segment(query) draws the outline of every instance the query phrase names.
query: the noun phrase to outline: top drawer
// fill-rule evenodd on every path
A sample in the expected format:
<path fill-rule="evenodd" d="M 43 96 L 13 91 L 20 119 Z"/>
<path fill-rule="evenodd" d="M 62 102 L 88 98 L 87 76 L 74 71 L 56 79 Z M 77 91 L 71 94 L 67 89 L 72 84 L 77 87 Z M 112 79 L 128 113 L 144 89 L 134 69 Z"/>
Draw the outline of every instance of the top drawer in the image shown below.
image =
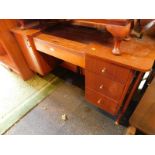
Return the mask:
<path fill-rule="evenodd" d="M 86 55 L 86 69 L 90 71 L 98 74 L 103 75 L 113 80 L 121 83 L 124 84 L 127 82 L 128 77 L 131 70 L 126 68 L 120 67 L 122 66 L 115 65 L 111 63 L 105 61 L 99 58 L 88 55 Z"/>
<path fill-rule="evenodd" d="M 44 53 L 57 58 L 68 62 L 81 67 L 84 68 L 85 66 L 85 53 L 83 49 L 85 46 L 85 44 L 83 44 L 69 40 L 61 38 L 62 37 L 57 37 L 53 35 L 42 33 L 40 33 L 33 38 L 34 42 L 34 44 L 37 50 Z"/>

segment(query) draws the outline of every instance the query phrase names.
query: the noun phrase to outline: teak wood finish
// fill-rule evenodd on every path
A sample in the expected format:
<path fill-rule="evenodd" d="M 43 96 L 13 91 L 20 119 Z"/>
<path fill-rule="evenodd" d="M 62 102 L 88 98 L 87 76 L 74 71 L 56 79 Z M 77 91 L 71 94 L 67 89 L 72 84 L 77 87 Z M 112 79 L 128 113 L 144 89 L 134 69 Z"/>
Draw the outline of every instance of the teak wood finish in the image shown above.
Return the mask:
<path fill-rule="evenodd" d="M 8 20 L 10 19 L 3 20 L 1 18 L 0 23 L 0 51 L 1 49 L 0 56 L 0 61 L 6 65 L 8 67 L 20 75 L 25 81 L 33 76 L 33 72 L 30 70 L 18 44 L 15 38 L 11 32 L 11 29 L 15 27 L 17 27 L 17 21 L 15 20 Z"/>
<path fill-rule="evenodd" d="M 86 86 L 88 86 L 93 89 L 100 93 L 105 95 L 112 99 L 117 100 L 119 100 L 120 99 L 122 94 L 125 87 L 125 84 L 122 84 L 116 81 L 115 82 L 115 78 L 111 76 L 111 79 L 106 77 L 103 72 L 101 75 L 93 73 L 93 72 L 86 70 L 86 72 L 85 72 L 87 76 L 86 77 Z M 105 70 L 104 72 L 106 72 Z"/>
<path fill-rule="evenodd" d="M 100 57 L 106 60 L 113 62 L 114 64 L 118 64 L 127 68 L 130 68 L 134 70 L 145 72 L 150 70 L 153 64 L 155 56 L 155 52 L 154 39 L 147 37 L 147 36 L 142 39 L 132 38 L 129 42 L 127 41 L 123 41 L 121 46 L 120 48 L 122 52 L 122 55 L 117 57 L 116 56 L 111 54 L 111 50 L 113 46 L 112 43 L 111 38 L 106 32 L 102 32 L 92 29 L 83 28 L 75 27 L 71 27 L 67 25 L 68 26 L 60 26 L 52 27 L 50 32 L 42 31 L 36 29 L 20 30 L 19 29 L 13 30 L 14 33 L 26 36 L 32 36 L 35 45 L 36 44 L 39 46 L 43 46 L 44 44 L 49 47 L 50 45 L 51 49 L 49 54 L 55 53 L 53 52 L 52 51 L 52 46 L 55 46 L 61 50 L 61 49 L 65 49 L 69 51 L 69 52 L 82 57 L 80 61 L 79 60 L 78 65 L 84 68 L 85 68 L 85 55 L 86 51 L 91 53 L 91 54 L 95 56 L 100 54 Z M 37 35 L 33 36 L 32 33 Z M 39 41 L 42 45 L 39 45 Z M 44 52 L 43 50 L 40 52 Z"/>
<path fill-rule="evenodd" d="M 119 119 L 123 115 L 131 100 L 131 98 L 138 85 L 141 80 L 142 76 L 138 77 L 136 81 L 131 85 L 136 72 L 138 71 L 141 75 L 147 71 L 151 70 L 154 62 L 155 56 L 155 48 L 154 39 L 146 36 L 141 40 L 133 38 L 129 41 L 122 41 L 121 48 L 121 56 L 116 56 L 111 53 L 113 47 L 113 43 L 111 35 L 105 31 L 99 31 L 95 29 L 83 27 L 67 24 L 62 24 L 43 30 L 34 29 L 22 30 L 14 29 L 13 31 L 22 47 L 23 45 L 17 35 L 28 38 L 28 42 L 33 50 L 34 51 L 25 50 L 24 52 L 28 62 L 32 66 L 33 70 L 41 74 L 42 74 L 40 70 L 34 65 L 39 64 L 39 68 L 44 63 L 48 63 L 44 58 L 43 62 L 39 60 L 41 56 L 41 52 L 51 56 L 65 61 L 78 66 L 85 69 L 85 76 L 86 82 L 85 89 L 86 98 L 92 103 L 104 110 L 113 115 L 118 115 L 117 123 L 119 123 Z M 38 63 L 34 64 L 33 56 Z M 131 94 L 130 95 L 129 88 L 130 87 Z M 48 66 L 46 66 L 47 68 L 48 73 Z"/>
<path fill-rule="evenodd" d="M 111 115 L 115 115 L 117 114 L 120 107 L 115 100 L 113 100 L 94 90 L 87 87 L 85 89 L 85 92 L 86 90 L 85 95 L 86 99 L 91 103 L 107 112 L 111 114 Z"/>
<path fill-rule="evenodd" d="M 127 68 L 130 68 L 137 71 L 144 72 L 149 71 L 152 67 L 154 62 L 155 56 L 155 48 L 154 39 L 148 38 L 150 37 L 145 36 L 142 40 L 140 39 L 133 38 L 129 41 L 131 42 L 125 42 L 127 41 L 122 42 L 121 48 L 122 54 L 121 56 L 116 56 L 111 54 L 112 45 L 109 42 L 109 46 L 108 44 L 94 43 L 89 44 L 87 47 L 89 51 L 90 54 L 91 52 L 91 55 L 96 56 L 101 55 L 99 56 L 105 60 L 113 62 L 114 64 L 118 64 Z M 102 54 L 101 52 L 102 50 Z"/>
<path fill-rule="evenodd" d="M 70 41 L 68 42 L 64 40 L 63 39 L 48 35 L 40 34 L 38 36 L 34 37 L 34 43 L 37 50 L 60 59 L 71 63 L 81 67 L 84 67 L 84 60 L 83 58 L 85 54 L 84 52 L 80 52 L 80 50 L 79 49 L 77 50 L 76 51 L 74 47 L 69 48 L 69 44 L 71 46 L 72 46 L 72 42 Z M 64 44 L 68 45 L 68 47 L 66 47 L 62 44 Z M 77 47 L 79 48 L 80 44 Z"/>
<path fill-rule="evenodd" d="M 111 62 L 109 62 L 105 60 L 100 58 L 101 53 L 97 56 L 98 55 L 94 56 L 89 52 L 86 55 L 86 77 L 85 75 L 86 81 L 86 86 L 85 84 L 86 90 L 90 90 L 95 91 L 100 94 L 101 94 L 100 99 L 99 97 L 95 92 L 93 97 L 98 98 L 98 101 L 96 102 L 97 106 L 99 106 L 97 103 L 102 101 L 102 104 L 100 104 L 100 107 L 103 109 L 104 99 L 104 98 L 108 98 L 110 99 L 109 104 L 109 106 L 114 106 L 113 109 L 115 111 L 107 111 L 110 109 L 104 109 L 105 111 L 109 112 L 113 115 L 117 115 L 123 103 L 123 101 L 131 83 L 133 79 L 134 75 L 134 71 L 130 69 L 125 68 L 119 65 L 115 65 Z M 94 103 L 92 96 L 89 96 L 86 91 L 86 95 L 86 99 L 92 103 Z M 113 102 L 114 103 L 110 105 L 111 102 Z M 106 103 L 107 105 L 108 107 L 108 103 Z"/>
<path fill-rule="evenodd" d="M 130 103 L 133 96 L 136 91 L 136 88 L 137 90 L 139 83 L 140 85 L 140 81 L 142 80 L 144 74 L 141 72 L 140 72 L 135 81 L 131 90 L 131 91 L 128 96 L 122 109 L 121 113 L 119 114 L 115 123 L 116 125 L 119 124 L 120 120 L 126 111 Z"/>
<path fill-rule="evenodd" d="M 47 58 L 46 55 L 41 55 L 37 50 L 35 46 L 33 41 L 33 37 L 41 31 L 41 29 L 35 29 L 25 30 L 21 30 L 17 28 L 16 29 L 12 29 L 12 31 L 14 34 L 16 38 L 22 49 L 24 55 L 27 61 L 30 68 L 35 72 L 39 73 L 41 75 L 45 75 L 51 71 L 55 66 L 56 59 L 52 57 L 51 58 Z"/>

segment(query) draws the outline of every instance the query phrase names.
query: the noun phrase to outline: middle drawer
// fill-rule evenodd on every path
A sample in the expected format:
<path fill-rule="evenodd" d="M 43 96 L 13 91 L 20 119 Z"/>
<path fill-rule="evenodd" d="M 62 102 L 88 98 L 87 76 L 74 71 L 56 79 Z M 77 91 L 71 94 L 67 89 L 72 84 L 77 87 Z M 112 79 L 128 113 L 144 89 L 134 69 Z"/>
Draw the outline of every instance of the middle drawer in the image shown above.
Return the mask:
<path fill-rule="evenodd" d="M 87 70 L 85 71 L 86 79 L 86 87 L 88 87 L 95 90 L 95 91 L 99 92 L 104 95 L 109 97 L 117 101 L 119 101 L 123 93 L 125 86 L 125 85 L 118 82 L 112 80 L 104 76 L 99 75 L 94 73 Z"/>
<path fill-rule="evenodd" d="M 131 70 L 121 66 L 113 64 L 97 57 L 91 56 L 87 54 L 86 55 L 86 69 L 97 74 L 106 76 L 108 78 L 112 80 L 114 80 L 120 83 L 125 84 L 126 84 L 127 81 L 129 77 L 129 75 L 131 71 Z"/>

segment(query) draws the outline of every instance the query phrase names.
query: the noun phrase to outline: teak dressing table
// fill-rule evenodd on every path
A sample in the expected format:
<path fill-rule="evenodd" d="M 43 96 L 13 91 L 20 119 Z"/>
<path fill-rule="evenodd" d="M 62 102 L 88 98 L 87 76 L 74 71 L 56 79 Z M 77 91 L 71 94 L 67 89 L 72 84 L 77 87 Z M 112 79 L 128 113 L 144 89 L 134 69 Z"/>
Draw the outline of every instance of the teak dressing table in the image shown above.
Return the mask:
<path fill-rule="evenodd" d="M 142 39 L 133 38 L 129 41 L 123 41 L 120 48 L 122 53 L 121 57 L 112 54 L 113 44 L 113 40 L 111 34 L 105 31 L 102 32 L 92 28 L 88 28 L 75 25 L 66 25 L 61 24 L 53 27 L 42 30 L 43 29 L 32 29 L 22 30 L 17 28 L 12 30 L 23 51 L 23 55 L 24 54 L 30 67 L 33 71 L 43 75 L 49 72 L 54 68 L 57 58 L 78 66 L 85 71 L 85 94 L 86 100 L 102 109 L 108 113 L 112 115 L 117 116 L 116 124 L 118 124 L 120 120 L 127 108 L 131 100 L 133 95 L 137 88 L 145 72 L 150 71 L 153 65 L 155 56 L 155 45 L 154 40 L 146 36 Z M 43 53 L 52 56 L 48 62 L 42 55 Z"/>

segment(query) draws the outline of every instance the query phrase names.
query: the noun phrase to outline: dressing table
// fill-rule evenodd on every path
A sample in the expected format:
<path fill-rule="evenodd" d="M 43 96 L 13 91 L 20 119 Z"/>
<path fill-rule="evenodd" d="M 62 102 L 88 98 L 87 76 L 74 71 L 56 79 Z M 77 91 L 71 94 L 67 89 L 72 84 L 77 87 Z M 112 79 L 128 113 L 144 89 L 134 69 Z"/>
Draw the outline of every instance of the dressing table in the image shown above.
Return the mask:
<path fill-rule="evenodd" d="M 85 76 L 85 98 L 91 103 L 102 109 L 113 116 L 117 116 L 116 123 L 117 125 L 125 112 L 145 72 L 150 71 L 153 65 L 155 56 L 155 45 L 154 40 L 146 36 L 142 39 L 132 38 L 128 41 L 122 41 L 120 48 L 122 54 L 119 56 L 112 54 L 113 46 L 113 38 L 111 34 L 105 30 L 100 31 L 96 29 L 84 26 L 78 25 L 79 21 L 74 21 L 74 24 L 58 24 L 51 27 L 40 29 L 42 28 L 31 28 L 23 30 L 18 28 L 15 28 L 11 30 L 18 42 L 21 48 L 31 70 L 41 75 L 44 75 L 52 71 L 55 67 L 57 62 L 60 60 L 64 61 L 79 67 L 83 72 Z M 51 58 L 47 58 L 48 55 Z"/>

